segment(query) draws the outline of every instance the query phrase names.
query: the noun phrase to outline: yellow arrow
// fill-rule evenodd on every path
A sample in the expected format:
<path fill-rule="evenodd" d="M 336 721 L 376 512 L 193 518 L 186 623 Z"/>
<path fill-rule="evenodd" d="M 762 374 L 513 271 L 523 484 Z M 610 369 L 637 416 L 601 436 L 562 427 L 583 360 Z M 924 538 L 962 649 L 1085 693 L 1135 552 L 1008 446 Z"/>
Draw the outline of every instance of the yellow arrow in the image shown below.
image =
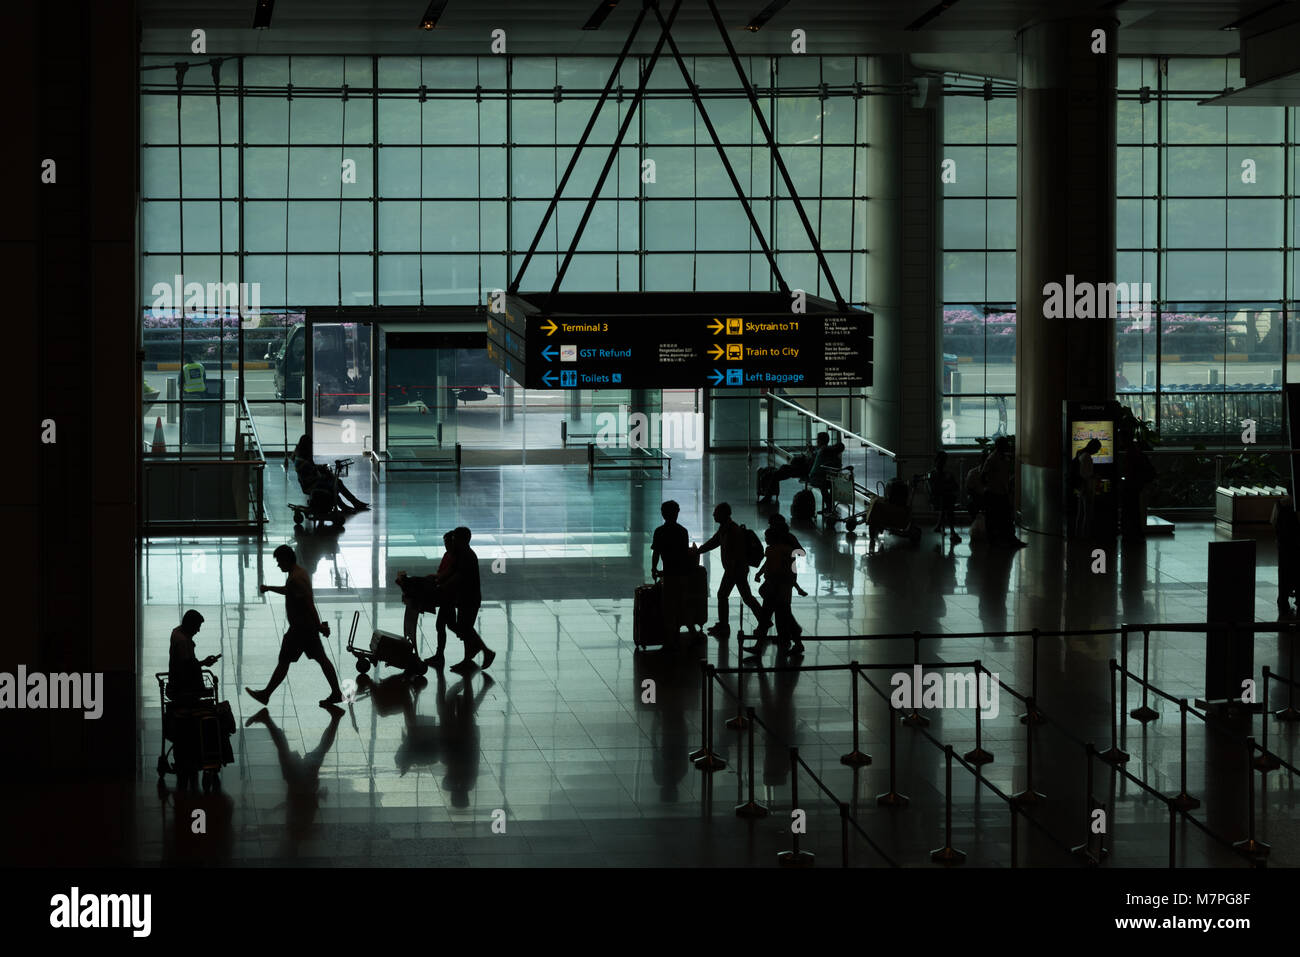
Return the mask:
<path fill-rule="evenodd" d="M 546 331 L 548 337 L 554 333 L 558 328 L 554 321 L 548 319 L 546 324 L 543 324 L 540 328 Z"/>
<path fill-rule="evenodd" d="M 721 359 L 724 353 L 723 347 L 716 345 L 710 348 L 710 358 L 716 360 Z"/>
<path fill-rule="evenodd" d="M 724 324 L 719 320 L 715 318 L 711 326 L 709 327 L 711 332 L 716 335 L 725 328 Z"/>

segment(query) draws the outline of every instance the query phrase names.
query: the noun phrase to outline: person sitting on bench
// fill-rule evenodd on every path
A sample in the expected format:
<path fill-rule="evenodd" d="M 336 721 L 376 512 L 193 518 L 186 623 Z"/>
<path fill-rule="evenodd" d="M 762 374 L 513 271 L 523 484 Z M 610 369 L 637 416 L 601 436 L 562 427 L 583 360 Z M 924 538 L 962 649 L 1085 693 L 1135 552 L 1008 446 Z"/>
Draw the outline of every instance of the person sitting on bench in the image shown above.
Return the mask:
<path fill-rule="evenodd" d="M 337 508 L 341 511 L 354 512 L 368 510 L 370 506 L 353 495 L 333 471 L 326 466 L 316 464 L 313 459 L 310 443 L 305 433 L 299 440 L 292 454 L 292 461 L 302 489 L 309 497 L 314 489 L 318 487 L 326 489 L 334 494 Z"/>
<path fill-rule="evenodd" d="M 808 471 L 807 480 L 809 485 L 820 490 L 822 499 L 822 513 L 829 512 L 833 506 L 831 502 L 831 480 L 841 470 L 843 453 L 845 449 L 843 441 L 839 439 L 832 445 L 829 441 L 829 432 L 823 431 L 817 434 L 813 458 Z"/>

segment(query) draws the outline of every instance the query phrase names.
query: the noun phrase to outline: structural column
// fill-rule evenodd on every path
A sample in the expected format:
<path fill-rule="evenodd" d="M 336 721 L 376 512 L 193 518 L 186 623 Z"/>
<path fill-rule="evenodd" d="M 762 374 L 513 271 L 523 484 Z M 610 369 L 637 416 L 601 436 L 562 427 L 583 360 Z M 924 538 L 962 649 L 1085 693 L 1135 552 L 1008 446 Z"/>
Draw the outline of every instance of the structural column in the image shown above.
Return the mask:
<path fill-rule="evenodd" d="M 867 401 L 863 435 L 898 454 L 900 474 L 909 475 L 926 470 L 938 440 L 941 374 L 939 334 L 941 302 L 939 287 L 942 226 L 940 172 L 942 133 L 941 84 L 931 79 L 911 80 L 902 55 L 871 57 L 868 62 L 868 82 L 897 88 L 900 92 L 869 97 L 867 104 L 866 235 L 866 299 L 874 317 L 874 382 Z M 901 93 L 910 83 L 914 91 Z"/>
<path fill-rule="evenodd" d="M 1105 306 L 1080 309 L 1089 318 L 1063 318 L 1074 313 L 1073 303 L 1065 303 L 1071 276 L 1076 292 L 1086 283 L 1101 285 L 1115 280 L 1115 110 L 1117 21 L 1104 15 L 1039 21 L 1018 33 L 1017 172 L 1017 359 L 1016 434 L 1021 520 L 1028 529 L 1051 533 L 1063 532 L 1065 448 L 1063 433 L 1063 401 L 1095 401 L 1113 400 L 1115 373 L 1114 317 Z M 1045 298 L 1051 283 L 1061 284 L 1062 317 L 1045 316 Z"/>

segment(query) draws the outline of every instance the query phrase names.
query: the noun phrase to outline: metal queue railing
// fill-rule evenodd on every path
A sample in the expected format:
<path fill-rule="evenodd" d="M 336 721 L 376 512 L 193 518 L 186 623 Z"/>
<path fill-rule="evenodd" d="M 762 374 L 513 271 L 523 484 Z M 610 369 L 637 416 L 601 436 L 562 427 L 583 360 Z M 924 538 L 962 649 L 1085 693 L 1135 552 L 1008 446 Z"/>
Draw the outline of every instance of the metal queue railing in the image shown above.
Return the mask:
<path fill-rule="evenodd" d="M 747 730 L 749 800 L 735 809 L 741 818 L 763 817 L 768 811 L 754 799 L 754 726 L 761 726 L 790 752 L 792 808 L 798 808 L 798 771 L 801 766 L 815 784 L 839 809 L 841 824 L 841 866 L 849 866 L 849 829 L 853 829 L 892 867 L 900 866 L 867 833 L 850 809 L 799 755 L 796 747 L 780 740 L 745 702 L 742 680 L 734 693 L 719 676 L 730 674 L 851 671 L 853 748 L 839 759 L 856 770 L 873 760 L 860 749 L 860 708 L 857 684 L 859 678 L 889 704 L 889 790 L 876 798 L 878 807 L 905 808 L 910 800 L 897 790 L 896 737 L 898 723 L 914 727 L 945 756 L 945 844 L 931 853 L 931 861 L 947 865 L 960 864 L 966 856 L 952 844 L 952 765 L 955 760 L 1007 804 L 1011 817 L 1011 867 L 1018 867 L 1018 814 L 1041 831 L 1050 843 L 1096 867 L 1109 854 L 1106 839 L 1111 829 L 1093 827 L 1097 810 L 1109 815 L 1111 809 L 1095 798 L 1094 761 L 1098 760 L 1168 807 L 1169 814 L 1169 867 L 1177 867 L 1176 825 L 1180 816 L 1216 842 L 1245 856 L 1254 866 L 1262 866 L 1271 848 L 1255 837 L 1255 774 L 1283 768 L 1296 775 L 1300 770 L 1268 749 L 1268 716 L 1285 723 L 1300 719 L 1295 703 L 1294 654 L 1299 622 L 1253 622 L 1242 625 L 1199 622 L 1137 625 L 1060 631 L 1029 630 L 940 634 L 907 633 L 814 637 L 805 635 L 803 640 L 874 641 L 911 639 L 914 659 L 905 665 L 895 663 L 728 668 L 701 662 L 702 746 L 689 756 L 699 770 L 712 773 L 727 766 L 713 749 L 714 682 L 737 702 L 737 714 L 724 723 L 731 730 Z M 1156 686 L 1149 677 L 1151 631 L 1190 632 L 1227 631 L 1288 633 L 1288 674 L 1284 678 L 1265 665 L 1262 670 L 1262 743 L 1198 710 Z M 1019 720 L 1026 726 L 1026 770 L 1024 790 L 1008 796 L 979 771 L 995 757 L 983 748 L 981 707 L 975 693 L 975 748 L 960 756 L 924 729 L 929 722 L 914 706 L 897 720 L 887 694 L 867 677 L 870 671 L 896 671 L 918 667 L 929 669 L 974 668 L 976 690 L 982 674 L 1026 706 Z M 1039 639 L 1117 635 L 1121 641 L 1121 659 L 1110 658 L 1110 746 L 1104 753 L 1049 718 L 1037 704 Z M 1247 837 L 1233 842 L 1189 813 L 1201 805 L 1187 790 L 1187 715 L 1199 717 L 1207 727 L 1241 740 L 1247 748 Z M 1048 724 L 1081 750 L 1085 759 L 1085 839 L 1080 845 L 1067 845 L 1025 810 L 1047 799 L 1033 786 L 1033 728 Z M 1169 797 L 1127 769 L 1127 723 L 1119 717 L 1125 714 L 1144 725 L 1160 716 L 1149 704 L 1149 693 L 1178 706 L 1180 717 L 1180 791 Z M 987 670 L 979 661 L 921 663 L 921 641 L 932 639 L 1011 638 L 1031 638 L 1031 693 L 1025 696 Z M 813 857 L 799 847 L 799 834 L 792 829 L 792 849 L 778 855 L 781 866 L 810 866 Z M 1143 632 L 1142 675 L 1128 670 L 1128 636 L 1137 631 Z M 1288 707 L 1269 712 L 1270 681 L 1288 688 Z M 1127 691 L 1130 680 L 1142 687 L 1142 705 L 1128 713 Z"/>

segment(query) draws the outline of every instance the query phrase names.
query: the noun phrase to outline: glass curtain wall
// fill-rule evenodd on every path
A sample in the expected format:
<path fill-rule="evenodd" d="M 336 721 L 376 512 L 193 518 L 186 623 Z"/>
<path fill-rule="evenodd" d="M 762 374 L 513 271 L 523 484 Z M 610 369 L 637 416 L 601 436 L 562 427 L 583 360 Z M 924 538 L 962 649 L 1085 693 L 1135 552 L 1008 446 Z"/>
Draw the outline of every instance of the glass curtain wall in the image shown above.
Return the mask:
<path fill-rule="evenodd" d="M 945 77 L 941 180 L 943 188 L 943 289 L 941 442 L 968 446 L 979 438 L 1015 433 L 1016 266 L 1016 102 L 1014 85 L 956 76 Z"/>
<path fill-rule="evenodd" d="M 1240 83 L 1235 58 L 1121 59 L 1117 119 L 1117 281 L 1150 283 L 1154 300 L 1151 319 L 1117 323 L 1117 395 L 1134 413 L 1155 424 L 1164 446 L 1240 447 L 1244 420 L 1254 420 L 1259 444 L 1283 441 L 1281 390 L 1287 371 L 1284 361 L 1295 339 L 1289 289 L 1294 289 L 1295 115 L 1288 107 L 1203 107 L 1197 103 Z"/>
<path fill-rule="evenodd" d="M 867 79 L 866 58 L 748 58 L 750 80 L 760 92 L 760 104 L 839 290 L 848 304 L 869 309 L 865 280 L 866 218 L 866 112 L 870 98 L 859 91 Z M 647 201 L 646 238 L 648 282 L 674 283 L 653 288 L 777 290 L 776 283 L 703 124 L 689 99 L 678 99 L 667 113 L 648 122 L 647 140 L 693 157 L 693 193 L 666 195 L 657 203 Z M 789 287 L 831 300 L 835 299 L 751 108 L 742 95 L 705 103 L 760 225 L 776 253 L 777 264 Z M 754 399 L 759 389 L 727 389 L 713 392 L 709 445 L 719 448 L 758 446 L 767 435 L 763 411 Z M 861 432 L 864 389 L 791 388 L 774 392 L 851 431 Z M 696 59 L 695 83 L 736 88 L 735 70 L 729 61 Z M 679 71 L 668 79 L 677 98 L 685 95 Z M 689 236 L 698 252 L 693 256 L 681 244 Z M 693 194 L 693 215 L 681 216 L 689 208 Z"/>
<path fill-rule="evenodd" d="M 509 283 L 530 243 L 615 59 L 542 57 L 254 56 L 220 59 L 216 78 L 207 58 L 178 69 L 176 57 L 146 56 L 142 64 L 142 288 L 145 316 L 146 381 L 164 398 L 191 346 L 199 350 L 210 377 L 220 365 L 229 397 L 248 397 L 265 447 L 276 449 L 302 432 L 301 395 L 278 380 L 276 357 L 294 347 L 292 333 L 307 306 L 476 305 Z M 775 289 L 768 267 L 674 61 L 661 60 L 651 79 L 649 100 L 631 127 L 560 288 L 577 291 Z M 743 58 L 843 293 L 854 304 L 865 305 L 864 97 L 854 85 L 867 79 L 864 58 Z M 731 159 L 792 287 L 828 295 L 807 239 L 727 58 L 686 59 Z M 629 59 L 619 79 L 623 90 L 608 101 L 520 287 L 525 290 L 549 289 L 636 86 L 644 60 Z M 829 419 L 857 404 L 814 392 L 811 404 Z M 535 396 L 538 405 L 556 404 L 554 392 Z"/>

